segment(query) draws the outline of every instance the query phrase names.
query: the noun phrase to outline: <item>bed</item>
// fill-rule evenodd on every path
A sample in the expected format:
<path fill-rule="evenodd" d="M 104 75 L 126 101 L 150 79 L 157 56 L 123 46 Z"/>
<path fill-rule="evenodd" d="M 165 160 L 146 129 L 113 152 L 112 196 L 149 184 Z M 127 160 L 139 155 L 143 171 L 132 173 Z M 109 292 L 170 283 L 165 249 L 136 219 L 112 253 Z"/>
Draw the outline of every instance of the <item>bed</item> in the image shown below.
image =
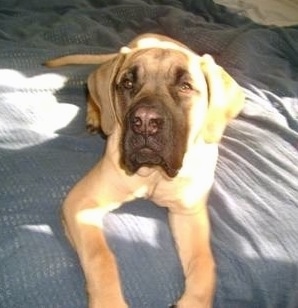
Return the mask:
<path fill-rule="evenodd" d="M 209 209 L 212 228 L 212 248 L 216 259 L 218 280 L 214 308 L 291 308 L 298 307 L 298 67 L 298 15 L 294 1 L 284 1 L 284 7 L 291 10 L 289 22 L 271 19 L 261 24 L 259 20 L 252 20 L 242 1 L 230 1 L 230 8 L 208 0 L 195 1 L 185 0 L 88 0 L 40 0 L 16 1 L 0 0 L 0 308 L 30 308 L 77 308 L 88 307 L 83 275 L 76 255 L 65 237 L 60 219 L 61 204 L 68 191 L 95 163 L 102 154 L 105 142 L 100 136 L 89 135 L 85 129 L 86 78 L 94 66 L 72 66 L 54 69 L 49 69 L 42 65 L 46 60 L 63 55 L 77 53 L 101 53 L 114 52 L 138 34 L 146 32 L 162 33 L 181 41 L 200 54 L 208 53 L 236 79 L 246 92 L 246 105 L 240 116 L 229 125 L 221 142 L 215 182 L 209 200 Z M 111 213 L 105 218 L 104 227 L 110 246 L 117 256 L 124 293 L 131 308 L 166 308 L 180 296 L 184 287 L 182 270 L 168 226 L 166 210 L 140 199 Z"/>

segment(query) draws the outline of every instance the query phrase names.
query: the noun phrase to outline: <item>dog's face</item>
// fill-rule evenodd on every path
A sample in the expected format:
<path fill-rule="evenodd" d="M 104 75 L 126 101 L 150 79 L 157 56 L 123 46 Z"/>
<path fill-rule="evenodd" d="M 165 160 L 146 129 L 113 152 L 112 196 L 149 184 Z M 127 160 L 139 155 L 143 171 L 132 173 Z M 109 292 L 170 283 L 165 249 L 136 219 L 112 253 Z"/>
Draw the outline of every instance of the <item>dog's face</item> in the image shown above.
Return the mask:
<path fill-rule="evenodd" d="M 169 177 L 174 177 L 182 166 L 183 158 L 188 147 L 200 136 L 210 142 L 217 142 L 221 135 L 228 118 L 232 117 L 240 111 L 237 104 L 231 108 L 226 108 L 225 97 L 220 97 L 219 107 L 220 116 L 209 114 L 215 106 L 210 91 L 214 91 L 206 73 L 206 60 L 188 50 L 155 48 L 148 48 L 122 54 L 112 61 L 103 65 L 90 77 L 88 83 L 91 94 L 100 107 L 102 129 L 108 135 L 114 132 L 114 128 L 119 124 L 120 130 L 119 142 L 120 164 L 127 172 L 133 174 L 143 167 L 159 166 Z M 209 116 L 217 118 L 218 123 L 213 123 L 208 120 Z M 217 77 L 223 79 L 221 83 L 228 82 L 222 77 Z M 213 140 L 207 140 L 208 136 Z M 218 93 L 219 97 L 223 93 Z"/>
<path fill-rule="evenodd" d="M 206 94 L 206 85 L 202 73 L 201 84 L 199 84 L 191 72 L 189 58 L 178 50 L 148 49 L 139 51 L 124 60 L 114 80 L 115 96 L 118 120 L 123 128 L 121 140 L 121 162 L 128 171 L 133 173 L 143 166 L 160 166 L 171 177 L 176 175 L 182 164 L 183 157 L 186 150 L 190 129 L 190 116 L 195 104 L 200 102 L 202 114 L 206 112 L 207 99 L 202 100 L 201 96 Z"/>

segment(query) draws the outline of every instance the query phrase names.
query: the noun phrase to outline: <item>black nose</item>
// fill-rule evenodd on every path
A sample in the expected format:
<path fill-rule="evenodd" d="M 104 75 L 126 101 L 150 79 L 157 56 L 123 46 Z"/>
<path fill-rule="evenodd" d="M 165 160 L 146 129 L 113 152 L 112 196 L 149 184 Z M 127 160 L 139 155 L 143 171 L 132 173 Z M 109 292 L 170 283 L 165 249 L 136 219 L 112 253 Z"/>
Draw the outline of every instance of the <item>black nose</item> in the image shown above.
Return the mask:
<path fill-rule="evenodd" d="M 158 111 L 155 107 L 147 106 L 140 106 L 131 114 L 130 119 L 130 121 L 131 127 L 134 132 L 138 134 L 147 135 L 153 135 L 157 133 L 162 129 L 164 121 L 162 117 Z"/>

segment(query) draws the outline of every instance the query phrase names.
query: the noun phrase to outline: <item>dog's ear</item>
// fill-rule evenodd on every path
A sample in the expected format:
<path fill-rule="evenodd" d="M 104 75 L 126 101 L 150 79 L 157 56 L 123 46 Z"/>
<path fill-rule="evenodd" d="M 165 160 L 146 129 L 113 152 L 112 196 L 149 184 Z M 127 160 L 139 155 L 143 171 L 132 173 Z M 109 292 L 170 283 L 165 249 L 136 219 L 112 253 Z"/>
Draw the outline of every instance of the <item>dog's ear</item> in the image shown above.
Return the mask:
<path fill-rule="evenodd" d="M 92 100 L 96 103 L 100 110 L 100 117 L 101 129 L 108 137 L 113 131 L 116 120 L 115 103 L 115 93 L 113 88 L 114 80 L 124 56 L 123 54 L 119 53 L 114 58 L 107 62 L 103 64 L 94 72 L 89 76 L 87 84 L 88 84 L 88 89 L 91 96 Z"/>
<path fill-rule="evenodd" d="M 243 107 L 245 99 L 243 90 L 241 88 L 236 82 L 223 68 L 216 64 L 212 57 L 208 55 L 203 55 L 201 66 L 207 82 L 209 95 L 208 96 L 209 104 L 204 126 L 203 133 L 204 140 L 209 143 L 215 143 L 219 142 L 227 124 L 230 120 L 238 115 Z"/>

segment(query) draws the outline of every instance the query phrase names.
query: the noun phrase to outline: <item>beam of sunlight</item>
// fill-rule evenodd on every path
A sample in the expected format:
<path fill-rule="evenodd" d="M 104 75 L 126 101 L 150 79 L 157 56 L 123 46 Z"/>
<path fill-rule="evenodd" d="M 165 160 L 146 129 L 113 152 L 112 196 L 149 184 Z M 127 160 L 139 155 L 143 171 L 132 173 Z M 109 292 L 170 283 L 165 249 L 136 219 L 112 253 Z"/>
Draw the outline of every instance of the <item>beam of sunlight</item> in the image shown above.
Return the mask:
<path fill-rule="evenodd" d="M 54 73 L 48 73 L 35 76 L 31 77 L 26 77 L 25 75 L 18 71 L 10 69 L 0 69 L 0 87 L 17 90 L 32 89 L 37 90 L 41 89 L 42 90 L 58 90 L 62 88 L 65 84 L 67 80 L 67 77 Z"/>
<path fill-rule="evenodd" d="M 42 224 L 38 225 L 25 225 L 21 226 L 21 229 L 26 230 L 33 232 L 47 235 L 51 236 L 55 235 L 54 234 L 50 226 L 45 224 Z"/>
<path fill-rule="evenodd" d="M 2 142 L 0 142 L 0 147 L 8 149 L 20 149 L 33 146 L 51 139 L 57 137 L 57 131 L 66 126 L 75 118 L 79 110 L 78 106 L 68 103 L 58 102 L 55 93 L 64 87 L 67 81 L 67 77 L 54 73 L 47 73 L 29 77 L 15 70 L 7 69 L 0 69 L 0 82 L 2 111 L 5 113 L 0 124 L 0 129 L 2 137 Z M 23 137 L 28 134 L 29 138 Z"/>

